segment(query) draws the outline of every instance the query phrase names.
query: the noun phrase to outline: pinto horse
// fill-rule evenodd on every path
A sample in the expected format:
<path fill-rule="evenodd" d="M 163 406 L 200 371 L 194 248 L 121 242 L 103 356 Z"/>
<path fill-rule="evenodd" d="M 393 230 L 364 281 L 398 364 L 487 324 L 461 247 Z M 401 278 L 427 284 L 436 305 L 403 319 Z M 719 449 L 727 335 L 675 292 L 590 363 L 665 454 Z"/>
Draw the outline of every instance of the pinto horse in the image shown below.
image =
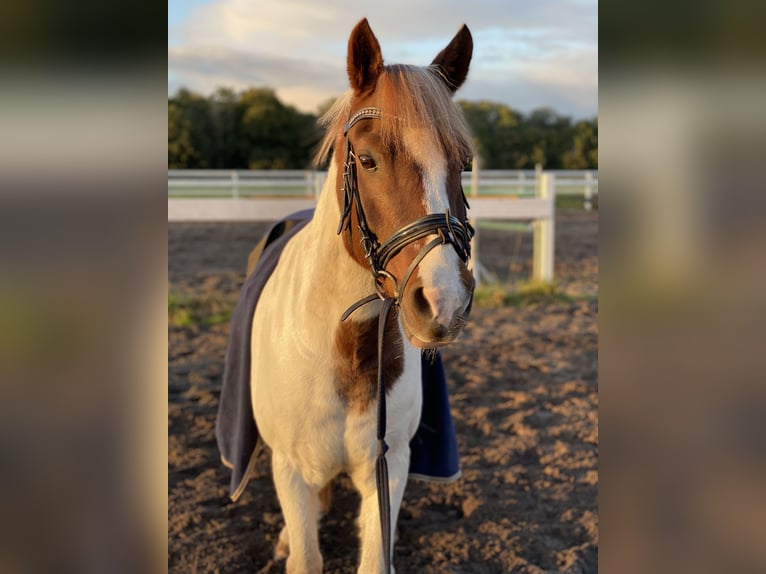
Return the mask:
<path fill-rule="evenodd" d="M 451 97 L 466 78 L 472 52 L 472 36 L 465 25 L 428 67 L 384 65 L 378 42 L 365 19 L 356 25 L 349 39 L 347 65 L 350 88 L 320 120 L 328 129 L 318 155 L 319 162 L 331 157 L 327 182 L 319 197 L 313 218 L 290 239 L 263 291 L 252 320 L 251 347 L 252 406 L 260 437 L 271 447 L 274 481 L 286 524 L 279 538 L 276 555 L 287 558 L 287 573 L 321 573 L 323 563 L 318 544 L 318 523 L 328 485 L 341 472 L 347 472 L 361 496 L 360 528 L 361 544 L 360 573 L 388 571 L 392 553 L 382 548 L 381 537 L 392 539 L 408 473 L 410 443 L 421 418 L 421 351 L 446 345 L 457 337 L 470 309 L 475 281 L 467 268 L 471 233 L 460 176 L 471 151 L 471 138 L 464 119 Z M 382 528 L 375 467 L 382 455 L 387 466 L 390 518 Z M 379 417 L 384 420 L 384 443 L 380 454 Z"/>

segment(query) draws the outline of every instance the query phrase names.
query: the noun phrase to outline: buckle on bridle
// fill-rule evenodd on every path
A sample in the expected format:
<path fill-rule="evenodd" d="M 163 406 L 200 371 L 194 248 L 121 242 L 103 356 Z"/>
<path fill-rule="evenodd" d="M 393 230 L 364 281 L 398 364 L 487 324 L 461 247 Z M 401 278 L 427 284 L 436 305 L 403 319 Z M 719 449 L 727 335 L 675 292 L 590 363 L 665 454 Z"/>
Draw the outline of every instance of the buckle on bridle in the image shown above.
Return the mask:
<path fill-rule="evenodd" d="M 393 298 L 397 304 L 399 301 L 399 286 L 397 280 L 391 273 L 384 269 L 378 269 L 374 271 L 374 282 L 376 291 L 379 297 L 382 299 L 389 297 L 384 288 L 383 281 L 387 279 L 391 281 L 394 287 Z"/>

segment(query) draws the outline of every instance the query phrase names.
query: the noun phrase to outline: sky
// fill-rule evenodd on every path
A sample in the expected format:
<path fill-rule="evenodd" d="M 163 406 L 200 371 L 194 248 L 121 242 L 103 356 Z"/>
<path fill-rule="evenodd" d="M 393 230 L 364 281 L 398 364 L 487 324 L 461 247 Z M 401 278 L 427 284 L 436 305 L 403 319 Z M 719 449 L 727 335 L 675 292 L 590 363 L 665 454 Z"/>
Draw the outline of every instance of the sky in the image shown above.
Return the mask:
<path fill-rule="evenodd" d="M 392 0 L 370 2 L 343 0 L 168 0 L 168 92 L 171 96 L 182 86 L 207 95 L 221 85 L 239 90 L 251 87 L 273 87 L 282 101 L 306 112 L 316 112 L 320 104 L 348 90 L 345 59 L 349 32 L 365 16 L 380 43 L 385 63 L 427 65 L 446 46 L 464 22 L 473 33 L 474 51 L 468 79 L 456 94 L 458 99 L 499 102 L 526 113 L 545 106 L 574 118 L 591 118 L 598 113 L 598 0 Z"/>

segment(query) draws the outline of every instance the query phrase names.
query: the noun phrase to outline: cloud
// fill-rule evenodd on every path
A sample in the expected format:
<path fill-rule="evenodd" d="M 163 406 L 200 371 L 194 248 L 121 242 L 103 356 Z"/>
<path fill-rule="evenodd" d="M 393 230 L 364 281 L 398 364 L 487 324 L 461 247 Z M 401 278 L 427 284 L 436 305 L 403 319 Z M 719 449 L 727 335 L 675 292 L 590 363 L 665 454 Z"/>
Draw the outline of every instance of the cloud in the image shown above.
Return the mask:
<path fill-rule="evenodd" d="M 382 46 L 385 61 L 426 65 L 442 49 L 464 21 L 470 26 L 476 43 L 470 76 L 459 96 L 468 99 L 493 99 L 526 111 L 546 105 L 579 116 L 597 113 L 597 18 L 595 1 L 556 0 L 545 2 L 478 0 L 470 3 L 454 0 L 394 0 L 360 9 L 357 1 L 327 0 L 319 3 L 302 0 L 220 0 L 196 6 L 178 25 L 170 27 L 169 68 L 169 90 L 181 85 L 207 93 L 220 84 L 238 88 L 254 85 L 274 87 L 283 100 L 313 112 L 319 103 L 346 90 L 345 57 L 348 33 L 361 17 L 367 16 Z"/>
<path fill-rule="evenodd" d="M 276 48 L 317 47 L 335 43 L 343 49 L 350 30 L 362 17 L 367 17 L 379 38 L 386 42 L 411 42 L 415 39 L 445 38 L 465 22 L 474 30 L 500 28 L 510 32 L 552 28 L 563 39 L 595 40 L 597 3 L 568 0 L 551 0 L 544 2 L 497 0 L 475 0 L 467 7 L 465 0 L 392 0 L 369 5 L 361 10 L 359 1 L 341 0 L 326 0 L 321 3 L 308 0 L 219 0 L 210 4 L 197 6 L 177 31 L 186 43 L 193 42 L 205 43 L 225 39 L 228 45 L 242 49 L 257 49 L 264 46 Z"/>
<path fill-rule="evenodd" d="M 318 104 L 347 90 L 345 69 L 316 60 L 309 65 L 304 61 L 290 57 L 267 54 L 241 52 L 224 47 L 203 48 L 189 47 L 171 47 L 168 51 L 168 64 L 173 76 L 168 88 L 173 92 L 181 86 L 207 93 L 220 86 L 242 89 L 249 87 L 270 87 L 275 89 L 281 99 L 304 110 L 315 111 Z"/>

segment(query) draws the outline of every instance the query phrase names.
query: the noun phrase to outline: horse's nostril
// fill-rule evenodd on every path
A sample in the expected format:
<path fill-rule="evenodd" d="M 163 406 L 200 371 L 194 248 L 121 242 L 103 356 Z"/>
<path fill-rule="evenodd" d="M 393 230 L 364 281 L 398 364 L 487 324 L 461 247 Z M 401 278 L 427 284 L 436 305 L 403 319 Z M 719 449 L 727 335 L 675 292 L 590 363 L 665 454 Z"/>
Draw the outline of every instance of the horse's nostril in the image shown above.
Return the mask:
<path fill-rule="evenodd" d="M 412 300 L 414 309 L 418 312 L 424 314 L 428 313 L 429 315 L 431 312 L 431 306 L 429 302 L 425 296 L 423 287 L 417 287 L 413 292 Z"/>

